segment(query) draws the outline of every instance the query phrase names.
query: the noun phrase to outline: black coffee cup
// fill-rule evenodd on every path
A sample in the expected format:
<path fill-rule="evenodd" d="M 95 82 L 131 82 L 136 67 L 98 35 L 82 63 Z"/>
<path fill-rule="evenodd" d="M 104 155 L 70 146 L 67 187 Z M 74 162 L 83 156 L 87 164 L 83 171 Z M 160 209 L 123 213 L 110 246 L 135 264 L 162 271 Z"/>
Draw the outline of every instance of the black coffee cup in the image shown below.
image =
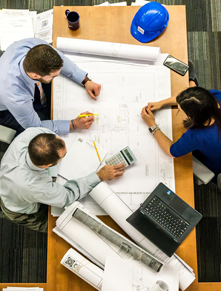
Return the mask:
<path fill-rule="evenodd" d="M 77 30 L 78 29 L 80 25 L 79 21 L 80 17 L 78 13 L 74 11 L 71 11 L 67 9 L 65 12 L 68 23 L 68 27 L 73 30 Z"/>

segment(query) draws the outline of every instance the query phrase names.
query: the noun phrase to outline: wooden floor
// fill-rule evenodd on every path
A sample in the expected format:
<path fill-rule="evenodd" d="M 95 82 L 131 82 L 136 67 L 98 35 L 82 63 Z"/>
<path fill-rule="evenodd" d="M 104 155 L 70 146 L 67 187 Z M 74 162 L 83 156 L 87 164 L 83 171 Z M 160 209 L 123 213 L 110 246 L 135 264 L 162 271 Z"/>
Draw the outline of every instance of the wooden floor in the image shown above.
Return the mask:
<path fill-rule="evenodd" d="M 188 46 L 189 59 L 195 64 L 199 85 L 208 89 L 216 89 L 221 90 L 221 74 L 220 70 L 221 54 L 221 0 L 215 0 L 210 1 L 200 0 L 163 0 L 159 1 L 155 0 L 157 2 L 168 5 L 186 5 L 187 16 Z M 16 226 L 5 220 L 0 213 L 0 282 L 46 282 L 46 267 L 47 245 L 47 238 L 45 234 L 35 233 Z M 206 282 L 212 282 L 221 281 L 221 269 L 220 265 L 221 259 L 221 238 L 220 234 L 221 224 L 221 192 L 210 182 L 207 186 L 197 186 L 195 183 L 195 197 L 197 210 L 203 214 L 203 218 L 197 228 L 197 243 L 198 259 L 199 281 Z M 105 2 L 100 0 L 32 0 L 0 0 L 0 8 L 25 9 L 36 10 L 38 13 L 60 5 L 68 6 L 89 6 Z M 7 147 L 0 142 L 0 159 Z M 129 6 L 131 1 L 126 1 Z M 120 1 L 108 1 L 112 3 Z"/>

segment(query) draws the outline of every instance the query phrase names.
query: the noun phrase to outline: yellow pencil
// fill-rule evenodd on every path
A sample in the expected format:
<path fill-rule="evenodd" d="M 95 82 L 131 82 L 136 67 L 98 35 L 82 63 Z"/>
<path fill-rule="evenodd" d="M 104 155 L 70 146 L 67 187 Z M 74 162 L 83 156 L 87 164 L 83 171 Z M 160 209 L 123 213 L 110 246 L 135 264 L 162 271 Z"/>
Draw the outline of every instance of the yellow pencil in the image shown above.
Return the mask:
<path fill-rule="evenodd" d="M 77 117 L 83 118 L 81 117 L 84 117 L 91 116 L 92 114 L 82 114 Z M 96 116 L 100 114 L 93 114 L 94 115 Z"/>
<path fill-rule="evenodd" d="M 94 146 L 99 160 L 101 163 L 101 160 L 98 150 L 94 141 L 93 142 Z"/>

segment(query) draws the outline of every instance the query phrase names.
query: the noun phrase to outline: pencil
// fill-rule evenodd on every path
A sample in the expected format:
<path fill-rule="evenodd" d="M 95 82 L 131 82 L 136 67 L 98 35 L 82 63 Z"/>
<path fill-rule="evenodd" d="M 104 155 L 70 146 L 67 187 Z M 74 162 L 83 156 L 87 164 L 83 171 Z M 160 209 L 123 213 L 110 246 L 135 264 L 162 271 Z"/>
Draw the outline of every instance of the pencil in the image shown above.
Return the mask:
<path fill-rule="evenodd" d="M 98 150 L 94 141 L 93 139 L 93 142 L 97 155 L 100 162 L 101 162 L 101 160 Z"/>
<path fill-rule="evenodd" d="M 85 117 L 93 115 L 91 114 L 82 114 L 78 116 L 78 117 L 82 118 L 80 117 Z M 96 116 L 100 114 L 92 114 Z"/>

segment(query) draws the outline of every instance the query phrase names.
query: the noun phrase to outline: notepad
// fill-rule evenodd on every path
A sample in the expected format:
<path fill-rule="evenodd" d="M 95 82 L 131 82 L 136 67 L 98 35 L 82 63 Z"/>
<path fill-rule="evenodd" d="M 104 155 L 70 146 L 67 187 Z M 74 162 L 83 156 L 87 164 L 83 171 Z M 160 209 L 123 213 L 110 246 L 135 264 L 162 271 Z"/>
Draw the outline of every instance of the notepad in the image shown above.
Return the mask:
<path fill-rule="evenodd" d="M 96 172 L 101 164 L 99 160 L 94 146 L 92 142 L 88 140 L 84 137 L 79 136 L 69 149 L 66 155 L 63 159 L 60 165 L 58 174 L 64 178 L 68 180 L 84 177 L 88 175 L 93 172 Z M 108 152 L 97 145 L 97 147 L 102 163 Z"/>

